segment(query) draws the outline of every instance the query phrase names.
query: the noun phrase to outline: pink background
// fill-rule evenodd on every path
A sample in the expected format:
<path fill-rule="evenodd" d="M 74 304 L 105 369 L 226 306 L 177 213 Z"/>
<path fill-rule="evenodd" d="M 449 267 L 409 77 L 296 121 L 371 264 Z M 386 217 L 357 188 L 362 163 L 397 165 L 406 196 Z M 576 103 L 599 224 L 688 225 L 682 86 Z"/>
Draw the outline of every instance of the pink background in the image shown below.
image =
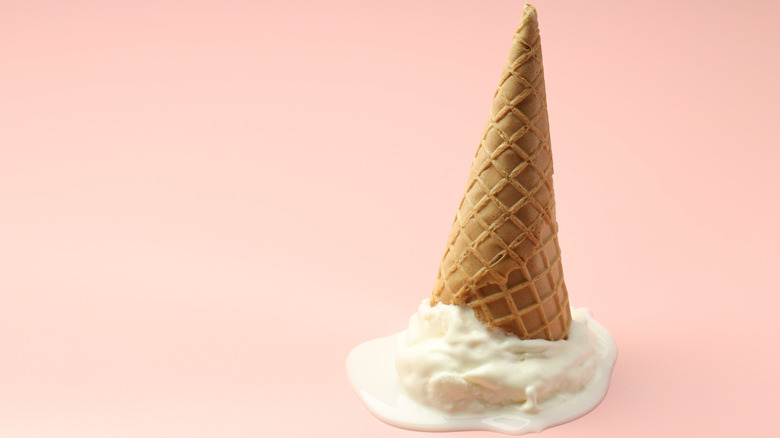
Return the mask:
<path fill-rule="evenodd" d="M 347 382 L 344 363 L 348 352 L 360 342 L 401 331 L 419 302 L 428 296 L 514 28 L 521 17 L 522 1 L 136 2 L 5 2 L 0 15 L 0 437 L 256 437 L 265 436 L 372 437 L 423 436 L 384 425 L 369 414 Z M 619 355 L 610 391 L 598 409 L 580 420 L 543 432 L 546 437 L 768 436 L 778 433 L 778 305 L 780 154 L 780 38 L 777 31 L 780 3 L 768 1 L 572 2 L 539 1 L 556 173 L 556 190 L 565 274 L 574 306 L 588 306 L 617 339 Z M 473 431 L 456 436 L 498 436 Z"/>

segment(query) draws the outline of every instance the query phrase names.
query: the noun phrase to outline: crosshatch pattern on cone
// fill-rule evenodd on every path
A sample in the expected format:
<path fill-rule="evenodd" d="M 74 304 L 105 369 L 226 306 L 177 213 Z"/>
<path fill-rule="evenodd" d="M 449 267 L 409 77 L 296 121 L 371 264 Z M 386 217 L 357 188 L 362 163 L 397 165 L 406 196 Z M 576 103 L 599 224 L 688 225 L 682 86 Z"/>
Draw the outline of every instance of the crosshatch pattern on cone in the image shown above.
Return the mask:
<path fill-rule="evenodd" d="M 521 23 L 514 36 L 510 53 L 491 106 L 490 115 L 472 165 L 465 192 L 457 212 L 431 298 L 431 304 L 466 304 L 473 308 L 478 319 L 491 328 L 499 328 L 522 339 L 537 338 L 551 340 L 566 339 L 571 322 L 568 293 L 563 279 L 552 176 L 553 168 L 539 31 L 535 8 L 527 4 Z"/>

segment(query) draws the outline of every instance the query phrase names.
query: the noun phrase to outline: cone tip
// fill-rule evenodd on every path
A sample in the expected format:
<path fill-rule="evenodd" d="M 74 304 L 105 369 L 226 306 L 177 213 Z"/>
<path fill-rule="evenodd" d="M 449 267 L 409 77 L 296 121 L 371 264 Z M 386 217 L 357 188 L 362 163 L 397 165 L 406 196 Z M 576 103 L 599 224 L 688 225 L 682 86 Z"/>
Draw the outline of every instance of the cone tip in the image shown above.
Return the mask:
<path fill-rule="evenodd" d="M 523 11 L 522 22 L 531 21 L 531 20 L 536 21 L 537 19 L 537 12 L 535 6 L 529 3 L 525 3 Z"/>
<path fill-rule="evenodd" d="M 539 35 L 539 30 L 536 7 L 529 3 L 525 3 L 522 18 L 515 32 L 514 40 L 516 44 L 523 46 L 529 47 L 533 45 L 537 42 Z"/>

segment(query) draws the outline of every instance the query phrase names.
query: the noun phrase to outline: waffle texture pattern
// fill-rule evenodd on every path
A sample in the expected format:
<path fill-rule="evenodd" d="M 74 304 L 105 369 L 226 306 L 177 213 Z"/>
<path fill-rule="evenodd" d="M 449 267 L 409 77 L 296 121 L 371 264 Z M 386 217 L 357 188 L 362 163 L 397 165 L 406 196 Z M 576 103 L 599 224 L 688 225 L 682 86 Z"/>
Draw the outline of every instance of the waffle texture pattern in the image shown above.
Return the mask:
<path fill-rule="evenodd" d="M 473 162 L 465 191 L 454 221 L 432 295 L 431 304 L 465 304 L 473 308 L 478 319 L 491 328 L 499 328 L 522 339 L 545 339 L 553 341 L 567 338 L 571 320 L 568 295 L 563 276 L 556 218 L 552 176 L 553 169 L 540 41 L 536 11 L 532 6 L 526 5 L 523 18 L 514 36 L 510 52 L 493 101 L 488 121 Z"/>

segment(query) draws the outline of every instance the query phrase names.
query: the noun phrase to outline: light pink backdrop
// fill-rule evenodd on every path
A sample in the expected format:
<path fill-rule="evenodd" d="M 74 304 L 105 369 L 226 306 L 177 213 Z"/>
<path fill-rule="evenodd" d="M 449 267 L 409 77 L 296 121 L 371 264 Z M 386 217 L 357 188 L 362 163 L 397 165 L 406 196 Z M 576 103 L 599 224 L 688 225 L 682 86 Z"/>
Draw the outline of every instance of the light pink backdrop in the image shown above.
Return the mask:
<path fill-rule="evenodd" d="M 514 28 L 521 15 L 522 1 L 266 2 L 28 2 L 4 3 L 0 17 L 0 437 L 387 437 L 419 435 L 383 424 L 369 415 L 347 383 L 345 355 L 358 343 L 402 330 L 419 302 L 428 295 Z M 619 343 L 619 356 L 608 398 L 589 416 L 543 433 L 546 437 L 769 436 L 778 433 L 778 304 L 780 156 L 780 38 L 776 29 L 780 3 L 766 1 L 570 2 L 539 1 L 556 172 L 556 192 L 566 278 L 574 305 L 590 307 Z M 463 433 L 456 436 L 495 436 L 487 433 Z"/>

